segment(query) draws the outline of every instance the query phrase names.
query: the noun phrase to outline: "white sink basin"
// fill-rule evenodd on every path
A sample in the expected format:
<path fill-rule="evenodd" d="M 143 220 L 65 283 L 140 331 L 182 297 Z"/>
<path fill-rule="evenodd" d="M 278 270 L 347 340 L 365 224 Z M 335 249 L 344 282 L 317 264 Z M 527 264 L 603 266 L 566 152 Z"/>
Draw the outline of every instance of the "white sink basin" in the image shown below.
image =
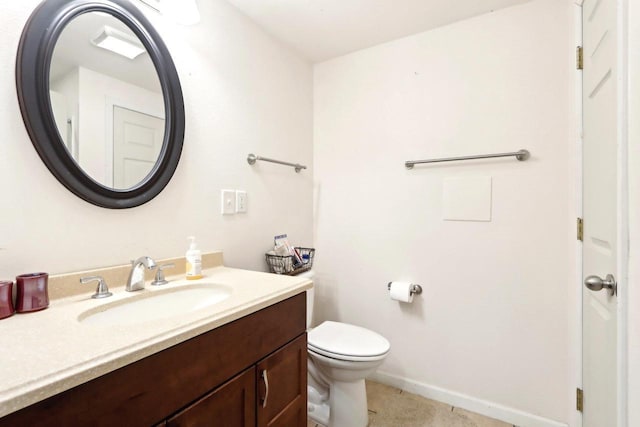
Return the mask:
<path fill-rule="evenodd" d="M 164 319 L 179 315 L 183 315 L 208 308 L 228 298 L 232 294 L 232 289 L 226 286 L 208 283 L 201 283 L 197 285 L 190 285 L 151 292 L 143 291 L 138 295 L 98 307 L 84 312 L 78 316 L 78 321 L 83 324 L 104 325 L 126 325 Z"/>

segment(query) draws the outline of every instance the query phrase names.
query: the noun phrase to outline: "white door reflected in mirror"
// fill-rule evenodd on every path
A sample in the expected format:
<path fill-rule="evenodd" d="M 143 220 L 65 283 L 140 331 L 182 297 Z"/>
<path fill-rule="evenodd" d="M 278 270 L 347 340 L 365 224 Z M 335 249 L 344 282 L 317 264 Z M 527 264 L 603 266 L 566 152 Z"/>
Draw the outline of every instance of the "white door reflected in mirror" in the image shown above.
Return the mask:
<path fill-rule="evenodd" d="M 113 108 L 113 187 L 120 189 L 132 188 L 144 179 L 152 169 L 160 153 L 162 147 L 165 123 L 164 119 L 142 113 L 117 106 Z"/>

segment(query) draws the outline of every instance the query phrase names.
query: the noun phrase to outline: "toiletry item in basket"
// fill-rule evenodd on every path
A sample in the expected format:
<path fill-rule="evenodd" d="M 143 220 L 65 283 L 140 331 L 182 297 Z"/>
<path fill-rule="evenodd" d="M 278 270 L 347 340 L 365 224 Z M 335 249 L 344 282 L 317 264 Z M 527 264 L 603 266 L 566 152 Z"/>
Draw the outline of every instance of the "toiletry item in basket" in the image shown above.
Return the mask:
<path fill-rule="evenodd" d="M 288 249 L 283 245 L 279 246 L 276 246 L 272 252 L 273 252 L 273 255 L 284 256 L 290 256 L 290 253 Z"/>
<path fill-rule="evenodd" d="M 286 250 L 286 252 L 282 255 L 288 255 L 293 256 L 296 262 L 294 263 L 299 264 L 303 262 L 299 254 L 289 242 L 286 234 L 274 236 L 275 251 L 279 254 Z"/>
<path fill-rule="evenodd" d="M 185 256 L 186 260 L 186 278 L 189 280 L 194 280 L 202 278 L 202 272 L 201 274 L 202 264 L 202 258 L 201 251 L 197 248 L 194 235 L 189 237 L 191 241 L 189 248 L 187 251 Z"/>

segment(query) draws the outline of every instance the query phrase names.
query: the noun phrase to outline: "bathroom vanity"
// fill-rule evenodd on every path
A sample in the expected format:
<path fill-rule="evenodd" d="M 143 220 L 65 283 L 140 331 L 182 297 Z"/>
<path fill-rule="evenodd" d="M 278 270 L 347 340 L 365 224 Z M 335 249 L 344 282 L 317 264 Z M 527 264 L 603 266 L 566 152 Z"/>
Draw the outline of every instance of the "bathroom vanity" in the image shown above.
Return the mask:
<path fill-rule="evenodd" d="M 34 363 L 47 361 L 47 343 L 32 355 L 18 344 L 15 351 L 30 359 L 21 363 L 16 357 L 14 369 L 28 370 L 31 362 L 34 369 L 31 374 L 17 371 L 17 376 L 24 378 L 6 391 L 0 391 L 0 426 L 46 426 L 75 425 L 108 426 L 120 425 L 159 426 L 215 425 L 226 426 L 306 426 L 306 384 L 307 378 L 306 305 L 305 290 L 313 286 L 309 280 L 219 267 L 205 271 L 206 279 L 233 288 L 228 299 L 202 313 L 193 313 L 184 318 L 168 318 L 132 326 L 130 337 L 126 337 L 127 326 L 75 325 L 70 332 L 88 329 L 94 334 L 109 333 L 109 337 L 80 338 L 66 348 L 52 345 L 49 349 L 52 373 Z M 42 312 L 42 322 L 48 317 L 70 315 L 75 318 L 95 301 L 86 301 L 86 295 L 64 302 L 56 315 L 54 302 L 51 308 Z M 35 314 L 30 316 L 15 316 L 9 320 L 28 329 L 37 320 Z M 87 346 L 79 364 L 73 361 L 83 340 Z M 0 369 L 0 380 L 9 379 L 9 371 Z M 0 332 L 5 331 L 10 322 L 2 322 Z M 142 335 L 148 336 L 144 343 L 139 341 Z M 50 341 L 61 340 L 53 334 Z M 65 352 L 70 360 L 64 364 Z M 108 339 L 112 344 L 99 343 Z"/>

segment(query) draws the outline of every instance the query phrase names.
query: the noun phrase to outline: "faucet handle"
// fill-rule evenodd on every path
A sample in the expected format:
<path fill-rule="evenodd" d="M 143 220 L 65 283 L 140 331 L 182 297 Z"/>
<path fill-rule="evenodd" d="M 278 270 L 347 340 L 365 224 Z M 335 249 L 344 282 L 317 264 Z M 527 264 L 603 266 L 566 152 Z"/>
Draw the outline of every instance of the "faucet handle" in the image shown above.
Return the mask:
<path fill-rule="evenodd" d="M 96 299 L 104 298 L 112 296 L 112 294 L 109 290 L 106 282 L 102 276 L 89 276 L 80 278 L 80 283 L 83 284 L 89 283 L 94 281 L 98 281 L 98 283 L 95 294 L 93 294 L 91 298 Z"/>
<path fill-rule="evenodd" d="M 167 268 L 171 268 L 175 267 L 175 263 L 166 263 L 168 264 L 157 265 L 157 270 L 154 281 L 152 281 L 151 285 L 156 286 L 163 285 L 169 283 L 165 278 L 164 273 L 164 269 Z"/>

